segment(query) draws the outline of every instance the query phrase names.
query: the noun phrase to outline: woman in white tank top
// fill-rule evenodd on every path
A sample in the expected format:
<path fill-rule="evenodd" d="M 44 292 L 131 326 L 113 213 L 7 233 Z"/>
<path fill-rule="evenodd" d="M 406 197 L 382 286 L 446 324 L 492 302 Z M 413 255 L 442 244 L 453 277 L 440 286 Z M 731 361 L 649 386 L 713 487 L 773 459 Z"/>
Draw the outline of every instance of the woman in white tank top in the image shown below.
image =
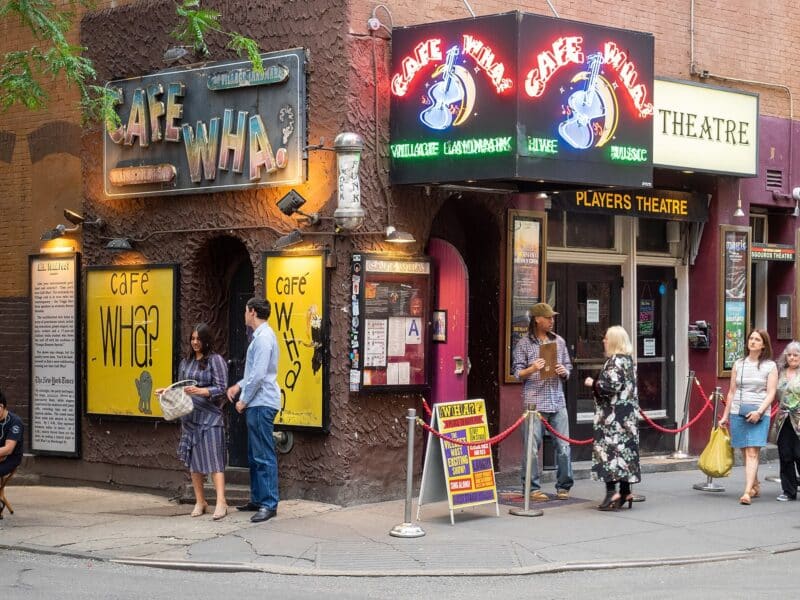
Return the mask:
<path fill-rule="evenodd" d="M 760 448 L 766 445 L 770 419 L 769 409 L 775 398 L 778 378 L 777 365 L 771 359 L 771 345 L 768 333 L 764 330 L 756 329 L 749 334 L 747 345 L 747 355 L 734 363 L 731 374 L 731 382 L 723 415 L 718 424 L 723 427 L 730 423 L 731 445 L 735 448 L 741 448 L 745 466 L 745 492 L 740 498 L 740 504 L 751 505 L 751 498 L 760 496 L 760 485 L 757 475 L 759 463 Z"/>

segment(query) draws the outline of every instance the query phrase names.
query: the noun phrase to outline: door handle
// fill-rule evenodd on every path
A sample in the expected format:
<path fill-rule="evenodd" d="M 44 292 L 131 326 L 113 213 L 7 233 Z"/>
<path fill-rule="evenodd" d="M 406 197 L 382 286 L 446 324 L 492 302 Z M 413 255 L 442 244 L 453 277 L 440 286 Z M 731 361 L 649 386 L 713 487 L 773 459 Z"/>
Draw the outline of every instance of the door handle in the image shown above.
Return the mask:
<path fill-rule="evenodd" d="M 470 358 L 467 355 L 466 364 L 466 373 L 468 376 L 470 372 L 472 367 Z"/>
<path fill-rule="evenodd" d="M 465 364 L 463 358 L 460 356 L 454 356 L 453 358 L 455 365 L 454 370 L 454 374 L 459 375 L 464 374 Z"/>

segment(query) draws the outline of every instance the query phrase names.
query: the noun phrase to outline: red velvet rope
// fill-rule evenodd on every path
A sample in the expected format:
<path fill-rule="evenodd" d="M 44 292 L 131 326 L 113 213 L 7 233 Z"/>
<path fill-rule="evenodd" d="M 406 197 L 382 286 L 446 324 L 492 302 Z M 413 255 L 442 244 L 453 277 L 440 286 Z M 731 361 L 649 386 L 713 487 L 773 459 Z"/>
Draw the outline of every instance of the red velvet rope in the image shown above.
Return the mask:
<path fill-rule="evenodd" d="M 451 438 L 436 431 L 419 418 L 418 422 L 425 430 L 439 438 L 462 446 L 475 446 L 488 443 L 492 445 L 500 442 L 509 436 L 511 432 L 520 426 L 527 416 L 527 411 L 508 429 L 490 439 L 476 442 L 466 442 Z M 694 381 L 705 404 L 697 414 L 685 425 L 676 429 L 665 428 L 655 423 L 643 410 L 639 410 L 643 420 L 658 431 L 670 434 L 678 434 L 694 425 L 701 417 L 706 410 L 714 407 L 696 377 Z M 541 414 L 537 413 L 546 429 L 557 438 L 573 445 L 587 445 L 593 443 L 593 438 L 578 440 L 565 436 L 555 430 Z M 423 408 L 429 419 L 432 414 L 431 409 L 426 401 L 422 399 Z M 771 409 L 771 419 L 778 412 L 777 402 Z M 721 398 L 723 405 L 727 402 Z"/>
<path fill-rule="evenodd" d="M 640 410 L 643 420 L 647 422 L 653 428 L 664 433 L 677 434 L 687 429 L 696 423 L 707 409 L 714 407 L 697 380 L 695 378 L 695 382 L 702 397 L 705 402 L 705 404 L 697 414 L 685 425 L 676 429 L 672 429 L 661 427 L 650 419 L 645 412 Z"/>
<path fill-rule="evenodd" d="M 518 427 L 523 423 L 529 413 L 526 410 L 513 425 L 503 432 L 489 439 L 471 442 L 453 438 L 439 432 L 432 428 L 420 418 L 417 419 L 418 424 L 424 429 L 438 438 L 452 443 L 457 445 L 466 446 L 478 446 L 488 444 L 493 445 L 502 441 L 507 437 Z"/>

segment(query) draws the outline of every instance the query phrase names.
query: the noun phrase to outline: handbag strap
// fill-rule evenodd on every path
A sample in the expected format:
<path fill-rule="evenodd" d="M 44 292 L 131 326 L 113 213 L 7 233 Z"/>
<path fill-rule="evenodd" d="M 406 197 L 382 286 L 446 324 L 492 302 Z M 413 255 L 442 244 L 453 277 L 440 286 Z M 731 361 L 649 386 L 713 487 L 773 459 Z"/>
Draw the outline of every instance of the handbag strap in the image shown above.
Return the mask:
<path fill-rule="evenodd" d="M 180 387 L 185 387 L 191 385 L 196 385 L 198 381 L 191 379 L 188 379 L 175 382 L 165 388 L 165 390 Z"/>

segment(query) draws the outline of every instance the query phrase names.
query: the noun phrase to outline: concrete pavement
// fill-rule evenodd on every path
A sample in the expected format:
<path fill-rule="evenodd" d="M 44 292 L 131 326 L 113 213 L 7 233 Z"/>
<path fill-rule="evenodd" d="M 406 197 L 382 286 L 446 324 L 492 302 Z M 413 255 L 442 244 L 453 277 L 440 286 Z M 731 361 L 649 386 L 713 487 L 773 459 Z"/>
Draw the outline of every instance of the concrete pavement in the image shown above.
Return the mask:
<path fill-rule="evenodd" d="M 800 502 L 776 502 L 780 484 L 763 481 L 762 494 L 750 507 L 738 505 L 744 476 L 742 467 L 735 467 L 730 477 L 716 481 L 727 490 L 712 493 L 693 490 L 692 485 L 707 480 L 698 470 L 646 473 L 635 491 L 646 495 L 647 501 L 616 512 L 599 512 L 595 508 L 603 493 L 602 484 L 585 479 L 577 480 L 570 500 L 532 504 L 545 512 L 543 517 L 529 518 L 509 515 L 509 506 L 501 504 L 498 518 L 492 505 L 458 511 L 451 526 L 446 501 L 422 506 L 420 525 L 427 535 L 410 540 L 389 536 L 390 529 L 404 520 L 403 500 L 345 507 L 300 500 L 281 501 L 277 517 L 263 524 L 250 524 L 249 514 L 232 510 L 224 520 L 213 522 L 210 514 L 195 519 L 188 516 L 192 505 L 179 505 L 161 496 L 132 491 L 78 487 L 11 485 L 6 492 L 16 512 L 0 521 L 0 547 L 170 568 L 221 571 L 258 571 L 284 574 L 369 576 L 502 575 L 686 563 L 734 559 L 758 554 L 800 550 Z M 760 478 L 777 474 L 777 462 L 761 465 Z M 551 482 L 543 490 L 553 493 Z M 416 517 L 416 499 L 411 513 Z"/>

